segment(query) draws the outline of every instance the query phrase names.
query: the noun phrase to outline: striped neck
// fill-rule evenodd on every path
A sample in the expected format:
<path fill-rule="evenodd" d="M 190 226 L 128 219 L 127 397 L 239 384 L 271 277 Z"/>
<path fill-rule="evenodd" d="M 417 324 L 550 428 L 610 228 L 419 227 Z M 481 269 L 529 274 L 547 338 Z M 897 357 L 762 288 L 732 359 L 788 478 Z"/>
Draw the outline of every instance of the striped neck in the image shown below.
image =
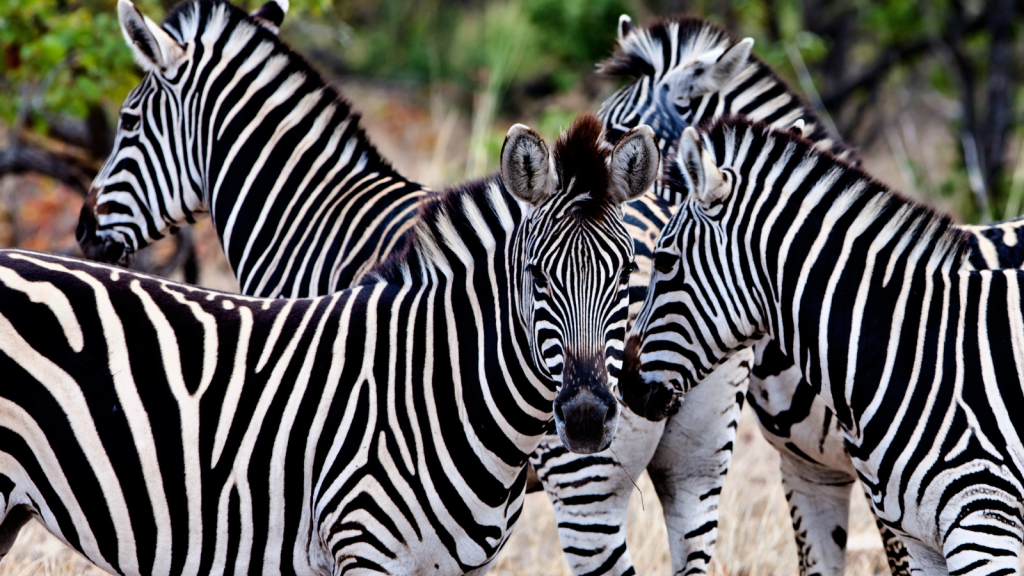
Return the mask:
<path fill-rule="evenodd" d="M 638 352 L 644 381 L 660 379 L 677 382 L 679 391 L 689 390 L 734 352 L 768 335 L 803 369 L 805 377 L 814 385 L 842 384 L 848 376 L 842 363 L 829 364 L 824 375 L 818 346 L 830 339 L 848 340 L 851 319 L 864 317 L 866 301 L 873 302 L 869 313 L 891 318 L 898 313 L 898 297 L 889 294 L 904 276 L 955 274 L 966 258 L 966 239 L 950 220 L 901 197 L 855 168 L 816 148 L 808 140 L 738 119 L 717 122 L 703 136 L 703 157 L 686 164 L 684 155 L 674 157 L 666 170 L 666 184 L 687 198 L 663 232 L 657 251 L 679 255 L 678 271 L 656 279 L 634 330 L 643 340 Z M 659 353 L 653 343 L 671 330 L 680 334 L 702 334 L 699 344 L 676 342 L 680 352 Z M 671 304 L 684 302 L 695 311 L 685 319 L 671 316 Z M 704 191 L 703 197 L 691 191 L 697 180 Z M 865 324 L 864 330 L 883 329 Z"/>
<path fill-rule="evenodd" d="M 299 297 L 325 294 L 350 285 L 382 257 L 372 250 L 397 248 L 423 190 L 397 173 L 370 143 L 346 101 L 271 31 L 237 7 L 217 0 L 200 0 L 178 5 L 161 26 L 184 50 L 175 68 L 151 72 L 124 104 L 115 148 L 87 201 L 97 214 L 100 240 L 120 242 L 129 254 L 162 237 L 168 229 L 194 222 L 197 215 L 209 211 L 244 294 Z M 344 235 L 367 228 L 375 217 L 381 238 L 369 248 Z M 390 208 L 384 214 L 367 215 L 359 211 L 374 202 Z M 131 131 L 122 123 L 127 113 L 142 127 Z"/>

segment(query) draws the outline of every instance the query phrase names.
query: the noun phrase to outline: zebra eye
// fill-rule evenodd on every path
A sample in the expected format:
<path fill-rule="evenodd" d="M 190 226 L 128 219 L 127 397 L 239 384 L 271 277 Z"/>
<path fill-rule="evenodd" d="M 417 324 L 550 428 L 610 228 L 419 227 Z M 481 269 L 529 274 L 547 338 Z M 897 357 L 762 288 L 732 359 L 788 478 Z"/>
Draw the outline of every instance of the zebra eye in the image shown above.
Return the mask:
<path fill-rule="evenodd" d="M 129 113 L 123 113 L 121 116 L 121 125 L 123 129 L 129 131 L 134 130 L 138 127 L 140 120 L 139 116 Z"/>
<path fill-rule="evenodd" d="M 654 264 L 655 269 L 660 273 L 665 274 L 670 273 L 679 259 L 678 256 L 668 253 L 661 252 L 655 255 Z"/>
<path fill-rule="evenodd" d="M 534 285 L 540 288 L 543 288 L 547 286 L 547 281 L 542 273 L 537 267 L 533 265 L 528 265 L 527 270 L 531 275 L 533 279 Z"/>
<path fill-rule="evenodd" d="M 697 67 L 693 72 L 693 76 L 696 77 L 701 76 L 705 71 L 706 70 L 702 67 Z"/>
<path fill-rule="evenodd" d="M 631 274 L 637 270 L 637 266 L 635 262 L 631 262 L 623 268 L 620 278 L 620 283 L 627 284 L 629 280 Z"/>

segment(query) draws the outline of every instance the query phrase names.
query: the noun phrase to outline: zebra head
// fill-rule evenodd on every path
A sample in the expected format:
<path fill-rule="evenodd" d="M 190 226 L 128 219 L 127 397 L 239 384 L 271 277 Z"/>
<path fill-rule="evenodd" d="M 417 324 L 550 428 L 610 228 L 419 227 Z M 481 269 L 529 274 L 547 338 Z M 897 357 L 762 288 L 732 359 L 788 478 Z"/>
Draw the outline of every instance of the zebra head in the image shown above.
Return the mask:
<path fill-rule="evenodd" d="M 618 91 L 602 104 L 598 114 L 605 123 L 609 141 L 615 142 L 622 133 L 639 124 L 647 124 L 654 128 L 662 152 L 665 145 L 675 140 L 684 128 L 696 123 L 695 117 L 703 97 L 721 91 L 747 66 L 753 42 L 751 38 L 737 41 L 731 34 L 717 26 L 701 20 L 687 17 L 666 19 L 646 28 L 635 27 L 628 16 L 621 15 L 618 29 L 618 45 L 613 56 L 599 65 L 599 71 L 604 74 L 636 78 L 633 82 Z"/>
<path fill-rule="evenodd" d="M 194 214 L 205 211 L 203 162 L 196 155 L 202 156 L 209 143 L 202 142 L 198 124 L 204 94 L 197 92 L 195 72 L 200 53 L 209 58 L 236 45 L 241 45 L 260 28 L 276 34 L 287 9 L 287 0 L 271 0 L 250 15 L 250 26 L 237 26 L 227 46 L 219 45 L 215 50 L 197 49 L 197 28 L 202 8 L 199 2 L 182 4 L 168 15 L 163 26 L 158 25 L 139 11 L 129 0 L 119 0 L 118 12 L 123 34 L 146 75 L 140 84 L 131 91 L 121 107 L 114 148 L 95 180 L 83 206 L 76 235 L 86 257 L 109 263 L 128 264 L 134 252 L 183 225 L 194 222 Z M 226 26 L 231 10 L 229 4 L 214 4 L 205 7 L 218 12 L 220 26 Z"/>
<path fill-rule="evenodd" d="M 601 124 L 594 115 L 583 115 L 559 138 L 552 155 L 536 133 L 522 125 L 513 126 L 503 146 L 501 156 L 501 175 L 506 187 L 525 209 L 518 258 L 519 309 L 528 334 L 534 364 L 560 388 L 553 404 L 556 429 L 564 444 L 574 452 L 591 453 L 607 449 L 617 425 L 618 409 L 615 390 L 621 363 L 628 309 L 628 279 L 635 268 L 633 242 L 625 226 L 622 204 L 645 194 L 657 175 L 660 157 L 651 128 L 642 125 L 625 134 L 611 152 L 603 140 Z"/>
<path fill-rule="evenodd" d="M 736 131 L 728 126 L 716 129 L 718 147 L 705 149 L 695 128 L 685 129 L 664 171 L 666 186 L 683 194 L 683 202 L 663 230 L 656 247 L 650 288 L 627 343 L 622 389 L 624 402 L 635 412 L 657 421 L 679 410 L 680 395 L 688 391 L 734 353 L 765 335 L 765 297 L 743 280 L 759 273 L 744 243 L 744 236 L 758 235 L 753 224 L 740 220 L 742 175 L 731 168 L 739 155 L 750 151 L 750 141 L 736 151 Z"/>

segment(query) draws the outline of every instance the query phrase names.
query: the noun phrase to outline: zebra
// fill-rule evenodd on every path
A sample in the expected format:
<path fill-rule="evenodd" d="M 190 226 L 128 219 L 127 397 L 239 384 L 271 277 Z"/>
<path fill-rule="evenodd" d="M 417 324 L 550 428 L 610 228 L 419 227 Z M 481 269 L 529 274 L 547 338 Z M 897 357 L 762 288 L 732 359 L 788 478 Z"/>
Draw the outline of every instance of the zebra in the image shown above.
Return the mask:
<path fill-rule="evenodd" d="M 617 91 L 600 106 L 598 114 L 605 123 L 609 141 L 614 142 L 618 136 L 639 124 L 649 124 L 659 137 L 659 149 L 665 154 L 665 146 L 675 141 L 683 129 L 721 116 L 740 115 L 762 121 L 779 128 L 789 128 L 795 125 L 820 148 L 852 162 L 859 162 L 857 154 L 826 126 L 801 96 L 794 92 L 772 69 L 751 53 L 755 41 L 751 38 L 738 39 L 725 29 L 699 18 L 682 16 L 667 17 L 644 27 L 635 26 L 627 14 L 620 17 L 617 33 L 618 39 L 613 55 L 598 65 L 598 72 L 608 76 L 634 80 Z M 675 206 L 683 202 L 683 197 L 670 191 L 659 182 L 654 190 Z"/>
<path fill-rule="evenodd" d="M 669 17 L 646 28 L 636 27 L 625 14 L 620 20 L 616 53 L 600 67 L 608 73 L 635 79 L 610 98 L 599 112 L 610 134 L 621 133 L 642 120 L 653 122 L 661 150 L 686 127 L 729 114 L 740 114 L 781 129 L 793 129 L 820 148 L 858 165 L 857 153 L 823 127 L 824 123 L 769 67 L 748 52 L 753 39 L 740 40 L 714 24 L 690 17 Z M 767 440 L 780 452 L 782 476 L 797 543 L 801 574 L 843 574 L 845 564 L 850 491 L 858 476 L 845 450 L 840 425 L 796 368 L 775 344 L 758 350 L 746 397 Z M 1024 218 L 998 224 L 960 227 L 968 233 L 969 265 L 976 269 L 1020 268 L 1024 265 L 1023 237 Z M 657 452 L 648 468 L 663 499 L 671 503 L 673 494 L 689 494 L 694 491 L 662 479 L 678 477 L 673 471 L 688 464 L 676 447 L 690 440 L 690 434 L 674 430 L 677 422 L 692 420 L 689 415 L 670 418 Z M 891 570 L 895 574 L 907 573 L 905 547 L 879 522 Z M 686 540 L 670 528 L 674 567 L 678 567 L 676 547 Z M 689 505 L 666 513 L 683 517 L 695 506 Z M 666 199 L 679 200 L 659 187 Z M 744 58 L 730 58 L 739 51 Z"/>
<path fill-rule="evenodd" d="M 849 454 L 879 518 L 904 540 L 911 570 L 931 574 L 1018 574 L 1024 527 L 1024 446 L 1020 438 L 1024 412 L 1022 271 L 968 269 L 968 236 L 948 219 L 893 193 L 859 170 L 795 135 L 741 119 L 713 122 L 701 136 L 692 127 L 685 129 L 664 171 L 666 184 L 687 197 L 659 239 L 655 259 L 662 261 L 628 341 L 622 386 L 640 389 L 629 396 L 648 414 L 669 414 L 674 402 L 643 405 L 644 389 L 668 386 L 677 394 L 695 387 L 714 366 L 744 346 L 774 343 L 797 362 L 802 374 L 840 422 Z"/>
<path fill-rule="evenodd" d="M 243 293 L 256 296 L 315 297 L 353 286 L 375 265 L 402 248 L 427 189 L 399 175 L 367 139 L 352 108 L 307 63 L 276 38 L 288 2 L 270 0 L 251 15 L 223 1 L 203 0 L 180 4 L 167 15 L 161 27 L 145 16 L 128 0 L 118 0 L 118 13 L 126 40 L 147 75 L 122 104 L 113 152 L 99 172 L 83 206 L 76 236 L 87 258 L 126 265 L 137 251 L 209 212 Z"/>
<path fill-rule="evenodd" d="M 628 279 L 635 266 L 632 240 L 623 222 L 622 204 L 647 191 L 660 168 L 652 130 L 640 126 L 611 149 L 601 143 L 598 119 L 585 115 L 575 121 L 550 153 L 538 134 L 521 125 L 512 126 L 501 153 L 501 174 L 430 197 L 400 253 L 393 253 L 355 287 L 313 299 L 266 299 L 211 291 L 83 260 L 17 250 L 0 251 L 0 423 L 5 439 L 0 456 L 2 511 L 0 551 L 7 553 L 22 525 L 33 518 L 100 567 L 117 574 L 344 573 L 460 574 L 485 572 L 522 511 L 527 457 L 542 439 L 553 416 L 565 444 L 589 452 L 608 447 L 619 408 L 613 393 L 622 358 L 628 306 Z"/>
<path fill-rule="evenodd" d="M 84 206 L 77 233 L 86 255 L 109 262 L 124 262 L 153 241 L 209 212 L 243 293 L 260 297 L 325 295 L 359 282 L 375 265 L 402 250 L 428 190 L 402 177 L 376 152 L 347 103 L 275 35 L 288 6 L 270 1 L 250 16 L 227 3 L 206 1 L 180 5 L 158 27 L 125 0 L 118 7 L 125 38 L 149 74 L 123 104 L 114 150 L 98 176 Z M 655 433 L 617 436 L 610 450 L 613 458 L 591 457 L 590 479 L 603 478 L 612 486 L 580 496 L 596 486 L 580 486 L 550 457 L 569 458 L 556 434 L 545 439 L 540 455 L 548 464 L 542 479 L 559 507 L 560 532 L 574 572 L 632 573 L 632 561 L 625 547 L 625 513 L 633 478 L 644 469 L 663 426 L 624 412 L 619 418 L 629 430 L 654 429 Z M 627 228 L 634 239 L 638 270 L 629 277 L 635 313 L 647 287 L 653 241 L 670 214 L 663 202 L 649 195 L 624 205 Z M 720 446 L 707 446 L 708 458 L 716 458 Z M 244 104 L 251 98 L 261 103 L 259 109 Z M 714 481 L 718 470 L 706 474 Z"/>

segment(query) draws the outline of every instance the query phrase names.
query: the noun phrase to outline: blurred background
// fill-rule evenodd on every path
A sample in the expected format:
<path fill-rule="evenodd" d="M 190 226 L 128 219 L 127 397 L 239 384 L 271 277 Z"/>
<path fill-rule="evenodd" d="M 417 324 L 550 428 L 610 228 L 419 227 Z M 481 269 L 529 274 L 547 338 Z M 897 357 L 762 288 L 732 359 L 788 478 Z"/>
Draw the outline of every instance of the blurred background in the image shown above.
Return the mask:
<path fill-rule="evenodd" d="M 715 20 L 739 36 L 755 38 L 754 53 L 769 63 L 864 155 L 867 170 L 884 182 L 969 224 L 1014 218 L 1024 213 L 1024 37 L 1024 0 L 841 0 L 293 0 L 280 35 L 353 101 L 371 138 L 398 169 L 411 178 L 436 187 L 492 171 L 509 125 L 523 121 L 551 139 L 580 111 L 594 110 L 620 83 L 594 74 L 594 65 L 612 51 L 618 17 L 624 12 L 643 25 L 664 14 L 687 13 Z M 1 0 L 0 5 L 0 244 L 79 255 L 74 233 L 83 196 L 110 149 L 119 105 L 141 76 L 120 33 L 115 0 Z M 763 442 L 749 414 L 745 414 L 732 470 L 724 493 L 716 571 L 721 574 L 795 574 L 795 548 L 779 477 L 777 455 Z M 203 222 L 142 252 L 134 267 L 216 288 L 238 290 L 210 224 Z M 531 494 L 522 523 L 494 569 L 497 574 L 567 574 L 545 496 Z M 650 484 L 640 480 L 629 540 L 640 573 L 665 573 L 669 564 L 661 513 Z M 37 529 L 24 535 L 0 568 L 2 574 L 81 573 L 86 564 Z M 855 497 L 848 573 L 883 573 L 885 562 L 865 502 Z M 156 22 L 175 2 L 139 0 L 135 3 Z M 241 5 L 254 10 L 260 2 L 245 0 Z"/>

